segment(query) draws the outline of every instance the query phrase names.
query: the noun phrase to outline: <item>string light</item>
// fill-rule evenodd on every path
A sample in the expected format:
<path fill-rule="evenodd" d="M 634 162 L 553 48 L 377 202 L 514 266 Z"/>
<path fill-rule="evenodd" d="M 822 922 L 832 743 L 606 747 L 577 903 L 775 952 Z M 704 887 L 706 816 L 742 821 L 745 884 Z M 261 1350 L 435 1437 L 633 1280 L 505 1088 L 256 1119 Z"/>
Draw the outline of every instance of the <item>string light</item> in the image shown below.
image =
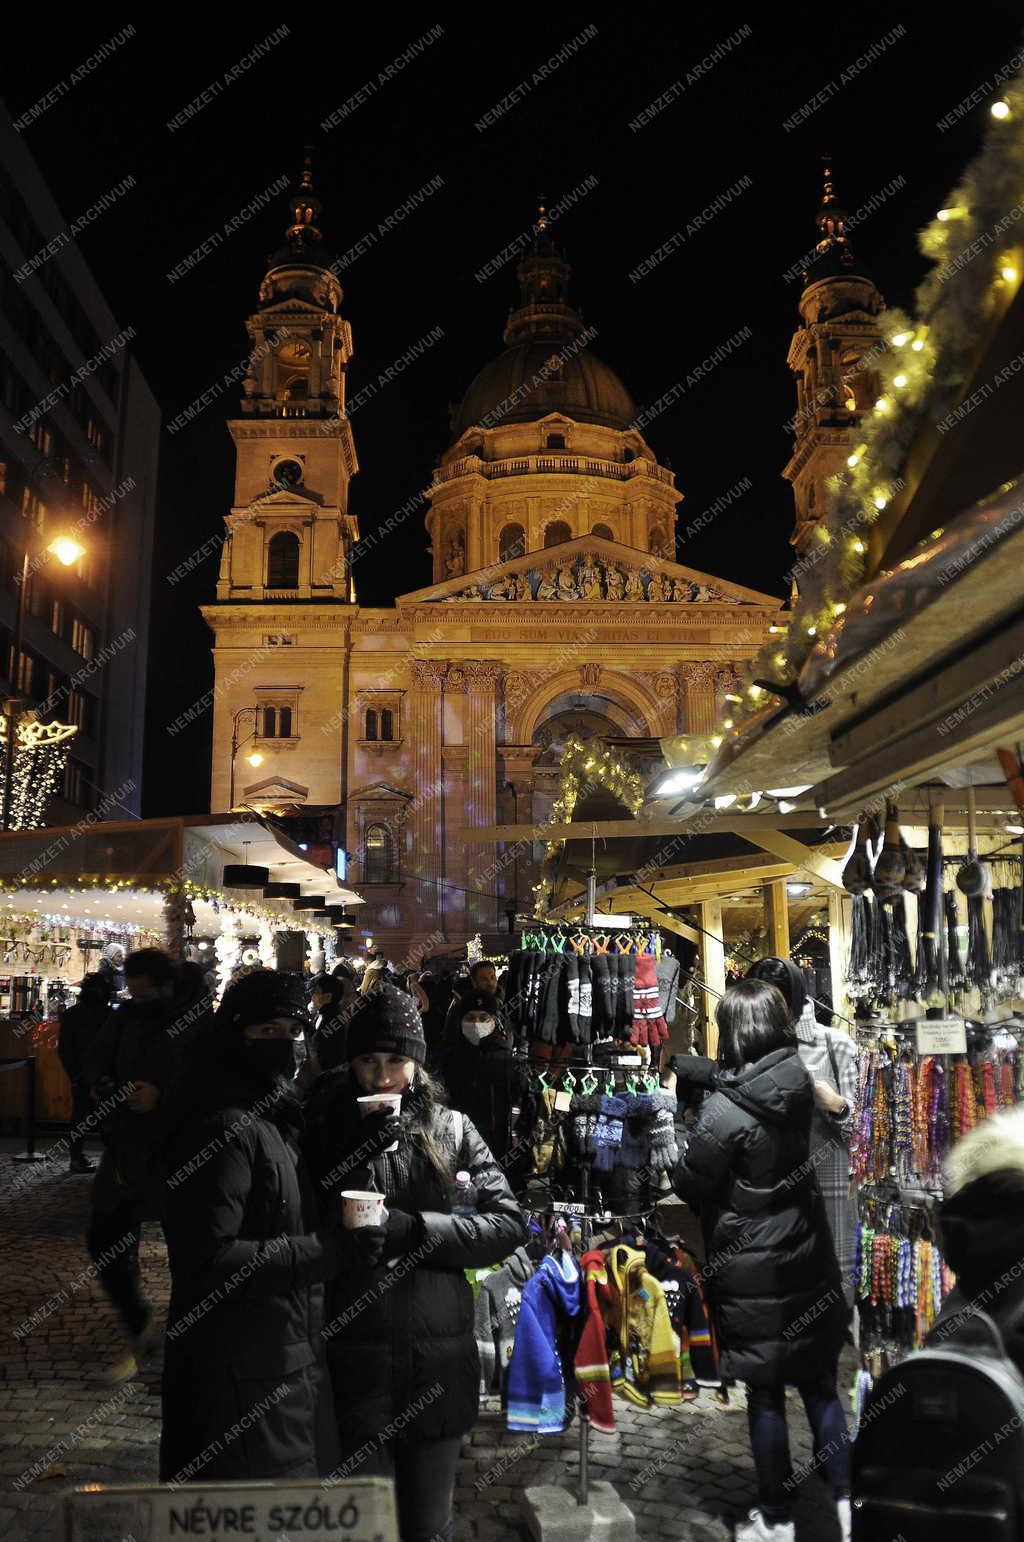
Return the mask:
<path fill-rule="evenodd" d="M 990 114 L 999 121 L 1003 121 L 1010 117 L 1011 113 L 1011 109 L 1009 103 L 1004 99 L 1000 99 L 990 105 Z"/>

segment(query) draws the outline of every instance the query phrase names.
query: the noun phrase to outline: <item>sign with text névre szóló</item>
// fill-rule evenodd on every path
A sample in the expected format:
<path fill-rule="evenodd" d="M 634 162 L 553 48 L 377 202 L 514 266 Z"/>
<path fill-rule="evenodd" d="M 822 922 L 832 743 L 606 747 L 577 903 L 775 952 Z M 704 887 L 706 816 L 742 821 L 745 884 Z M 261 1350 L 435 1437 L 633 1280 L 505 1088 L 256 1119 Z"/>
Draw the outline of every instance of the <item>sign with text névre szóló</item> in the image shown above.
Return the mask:
<path fill-rule="evenodd" d="M 77 1489 L 65 1498 L 66 1542 L 186 1542 L 199 1537 L 205 1542 L 399 1542 L 393 1484 L 388 1478 L 322 1480 L 224 1483 L 211 1485 L 93 1486 Z"/>

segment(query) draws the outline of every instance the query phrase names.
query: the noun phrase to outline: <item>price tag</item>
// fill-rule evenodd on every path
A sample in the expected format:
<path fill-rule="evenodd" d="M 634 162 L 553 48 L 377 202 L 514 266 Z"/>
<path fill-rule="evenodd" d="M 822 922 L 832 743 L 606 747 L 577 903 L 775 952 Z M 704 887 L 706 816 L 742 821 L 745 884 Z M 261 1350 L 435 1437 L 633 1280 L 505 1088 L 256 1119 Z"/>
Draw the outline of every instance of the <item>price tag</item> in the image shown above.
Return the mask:
<path fill-rule="evenodd" d="M 916 1046 L 918 1054 L 925 1055 L 966 1054 L 966 1025 L 963 1020 L 955 1019 L 927 1021 L 916 1023 Z"/>
<path fill-rule="evenodd" d="M 565 1090 L 559 1090 L 556 1094 L 554 1102 L 554 1110 L 565 1113 L 570 1111 L 572 1102 L 572 1094 Z"/>
<path fill-rule="evenodd" d="M 319 1481 L 245 1482 L 172 1488 L 160 1485 L 95 1487 L 74 1492 L 65 1498 L 65 1534 L 69 1542 L 156 1542 L 201 1537 L 207 1542 L 279 1542 L 283 1535 L 294 1542 L 399 1542 L 393 1482 L 384 1478 L 344 1479 L 334 1484 Z"/>

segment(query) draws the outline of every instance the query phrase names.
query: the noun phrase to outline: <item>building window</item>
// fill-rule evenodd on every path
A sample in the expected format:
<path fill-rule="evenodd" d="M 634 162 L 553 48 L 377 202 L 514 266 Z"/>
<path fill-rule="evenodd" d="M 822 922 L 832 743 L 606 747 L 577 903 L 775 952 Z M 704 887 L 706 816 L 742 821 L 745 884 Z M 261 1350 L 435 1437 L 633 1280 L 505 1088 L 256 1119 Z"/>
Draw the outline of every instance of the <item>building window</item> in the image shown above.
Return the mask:
<path fill-rule="evenodd" d="M 364 882 L 368 884 L 382 884 L 392 882 L 394 877 L 394 845 L 390 831 L 385 825 L 375 824 L 369 826 L 366 831 L 364 845 Z"/>
<path fill-rule="evenodd" d="M 85 791 L 82 765 L 69 757 L 65 767 L 64 778 L 64 796 L 67 801 L 80 806 L 85 806 Z"/>
<path fill-rule="evenodd" d="M 31 654 L 21 651 L 15 661 L 13 648 L 9 648 L 9 667 L 8 674 L 14 689 L 23 694 L 29 696 L 33 695 L 33 681 L 35 661 Z"/>
<path fill-rule="evenodd" d="M 72 620 L 71 637 L 71 645 L 73 649 L 86 659 L 90 660 L 94 657 L 95 649 L 95 635 L 92 629 L 76 618 Z"/>
<path fill-rule="evenodd" d="M 395 747 L 400 742 L 402 691 L 375 691 L 369 690 L 362 694 L 358 709 L 362 714 L 361 721 L 357 716 L 357 722 L 361 723 L 362 735 L 358 742 L 363 749 L 372 750 Z"/>
<path fill-rule="evenodd" d="M 615 537 L 613 532 L 607 524 L 599 523 L 592 528 L 592 534 L 598 537 L 612 541 L 614 541 Z"/>
<path fill-rule="evenodd" d="M 546 445 L 547 449 L 553 449 L 564 450 L 566 446 L 564 435 L 552 433 L 547 436 Z"/>
<path fill-rule="evenodd" d="M 37 493 L 29 486 L 25 486 L 22 491 L 21 506 L 21 514 L 40 530 L 44 527 L 47 512 L 46 505 Z"/>
<path fill-rule="evenodd" d="M 37 421 L 27 431 L 27 437 L 44 456 L 49 456 L 52 452 L 54 440 L 52 431 L 41 422 Z"/>
<path fill-rule="evenodd" d="M 545 549 L 572 540 L 572 533 L 569 525 L 563 521 L 554 521 L 545 528 L 544 541 Z"/>
<path fill-rule="evenodd" d="M 68 693 L 67 704 L 67 713 L 69 721 L 75 724 L 84 732 L 88 732 L 90 725 L 90 705 L 89 698 L 82 693 L 72 688 Z"/>
<path fill-rule="evenodd" d="M 101 454 L 105 452 L 106 436 L 100 425 L 91 416 L 86 419 L 85 428 L 86 435 L 89 441 Z"/>
<path fill-rule="evenodd" d="M 59 637 L 64 637 L 65 615 L 65 609 L 63 603 L 55 598 L 51 603 L 50 622 L 50 628 Z"/>
<path fill-rule="evenodd" d="M 524 554 L 526 550 L 526 542 L 524 529 L 521 525 L 514 523 L 504 526 L 499 537 L 499 560 L 505 562 Z"/>
<path fill-rule="evenodd" d="M 285 531 L 273 534 L 268 543 L 267 587 L 271 589 L 293 589 L 298 587 L 300 546 L 299 538 L 293 533 Z"/>
<path fill-rule="evenodd" d="M 367 741 L 376 741 L 378 738 L 378 714 L 376 709 L 371 708 L 366 710 L 364 720 L 364 736 Z"/>
<path fill-rule="evenodd" d="M 285 705 L 265 706 L 262 710 L 262 738 L 293 738 L 293 710 L 291 706 Z"/>
<path fill-rule="evenodd" d="M 393 715 L 391 710 L 383 707 L 380 711 L 380 740 L 389 742 L 393 740 Z"/>
<path fill-rule="evenodd" d="M 293 646 L 295 643 L 295 634 L 267 634 L 264 639 L 265 646 L 270 647 L 276 647 Z"/>

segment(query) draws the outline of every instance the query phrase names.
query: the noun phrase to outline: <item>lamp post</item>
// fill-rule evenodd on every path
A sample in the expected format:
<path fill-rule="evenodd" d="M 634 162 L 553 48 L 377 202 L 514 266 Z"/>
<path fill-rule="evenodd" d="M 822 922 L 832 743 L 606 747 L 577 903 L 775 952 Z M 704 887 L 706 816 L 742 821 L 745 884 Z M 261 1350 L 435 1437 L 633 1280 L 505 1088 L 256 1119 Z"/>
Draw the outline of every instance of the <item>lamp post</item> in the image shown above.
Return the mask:
<path fill-rule="evenodd" d="M 238 708 L 233 717 L 232 730 L 229 792 L 229 812 L 234 808 L 235 770 L 236 757 L 240 746 L 257 736 L 258 715 L 261 708 L 255 705 Z M 247 734 L 244 739 L 239 740 L 239 724 L 241 719 L 249 713 L 254 714 L 254 726 L 251 733 Z M 246 758 L 254 768 L 263 763 L 264 755 L 254 748 Z"/>
<path fill-rule="evenodd" d="M 0 826 L 4 832 L 10 831 L 11 803 L 14 765 L 17 752 L 18 719 L 24 709 L 25 699 L 19 694 L 12 694 L 4 703 L 7 741 L 4 765 L 2 805 L 0 809 Z M 17 581 L 17 601 L 9 672 L 12 692 L 18 692 L 21 669 L 21 649 L 28 583 L 31 575 L 31 564 L 28 546 L 23 549 L 21 571 Z M 85 548 L 70 535 L 57 536 L 47 545 L 46 552 L 56 557 L 65 566 L 70 566 L 85 554 Z"/>

